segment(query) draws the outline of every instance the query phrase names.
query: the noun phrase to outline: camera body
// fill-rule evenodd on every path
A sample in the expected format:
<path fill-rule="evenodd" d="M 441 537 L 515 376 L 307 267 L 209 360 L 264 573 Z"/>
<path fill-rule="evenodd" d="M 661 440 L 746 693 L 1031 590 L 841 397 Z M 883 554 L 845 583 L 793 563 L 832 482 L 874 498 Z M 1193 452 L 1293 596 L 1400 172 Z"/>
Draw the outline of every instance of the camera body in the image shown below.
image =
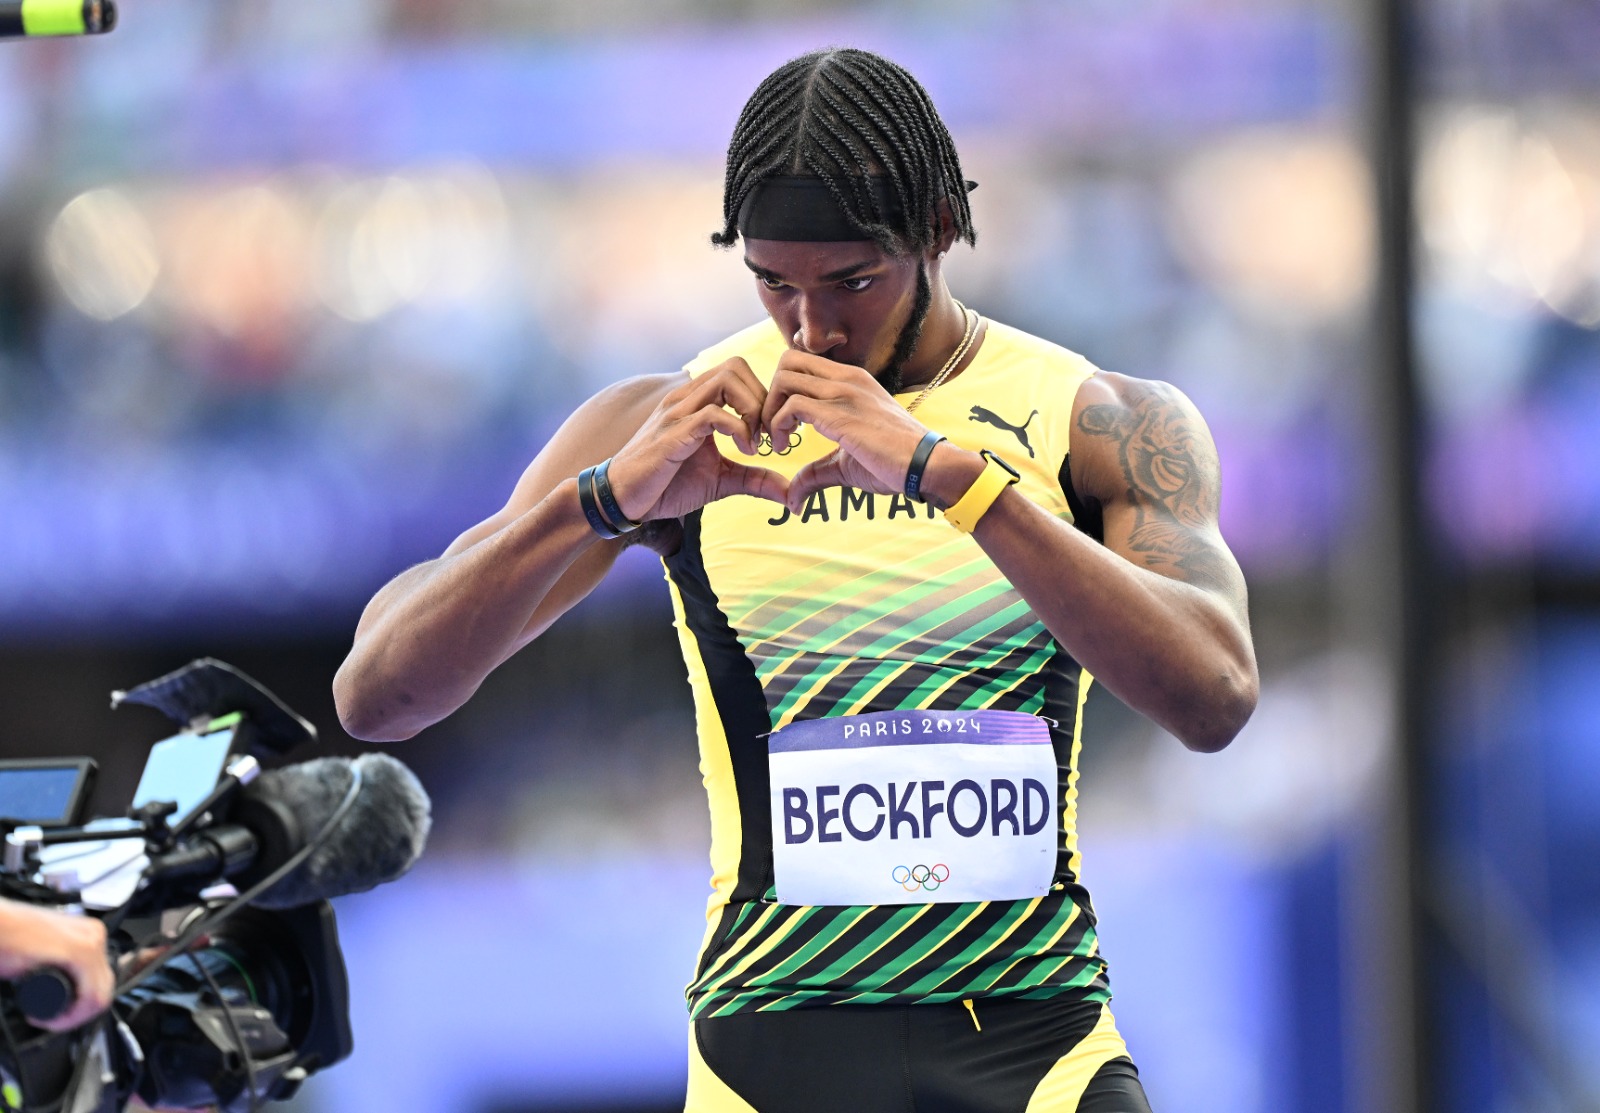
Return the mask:
<path fill-rule="evenodd" d="M 53 1034 L 31 1026 L 14 1001 L 6 1003 L 0 1019 L 13 1033 L 13 1045 L 0 1050 L 0 1086 L 16 1088 L 12 1107 L 24 1110 L 65 1099 L 62 1109 L 112 1113 L 123 1108 L 135 1093 L 152 1108 L 245 1110 L 262 1101 L 289 1099 L 308 1075 L 348 1057 L 352 1049 L 347 982 L 332 907 L 325 901 L 286 910 L 244 909 L 207 938 L 206 944 L 168 960 L 143 983 L 121 994 L 108 1014 L 75 1032 Z M 165 939 L 155 922 L 133 933 L 121 932 L 128 954 Z"/>
<path fill-rule="evenodd" d="M 353 1049 L 347 980 L 332 907 L 325 899 L 273 910 L 244 903 L 265 875 L 290 869 L 314 848 L 271 845 L 294 837 L 293 815 L 273 816 L 274 801 L 242 798 L 239 790 L 260 772 L 256 756 L 278 755 L 316 738 L 314 729 L 246 675 L 208 658 L 112 699 L 156 706 L 185 729 L 154 748 L 128 818 L 79 821 L 93 762 L 0 762 L 0 829 L 7 828 L 0 897 L 97 915 L 107 923 L 114 967 L 126 970 L 110 1011 L 76 1031 L 56 1034 L 37 1028 L 27 1018 L 54 994 L 65 1007 L 71 982 L 48 971 L 0 988 L 0 1111 L 58 1109 L 62 1113 L 118 1113 L 136 1093 L 146 1105 L 177 1109 L 214 1107 L 232 1113 L 290 1097 L 308 1075 L 348 1057 Z M 353 776 L 346 804 L 355 797 L 360 777 Z"/>

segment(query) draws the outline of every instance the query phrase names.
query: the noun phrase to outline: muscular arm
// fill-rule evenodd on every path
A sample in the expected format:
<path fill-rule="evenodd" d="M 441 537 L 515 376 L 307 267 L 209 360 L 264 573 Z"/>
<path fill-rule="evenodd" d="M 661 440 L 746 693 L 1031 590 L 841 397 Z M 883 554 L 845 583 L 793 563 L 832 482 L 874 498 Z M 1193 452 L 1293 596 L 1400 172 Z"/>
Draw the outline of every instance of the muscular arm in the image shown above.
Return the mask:
<path fill-rule="evenodd" d="M 670 388 L 685 381 L 681 375 L 631 380 L 602 392 L 580 407 L 529 465 L 503 509 L 460 535 L 439 558 L 412 567 L 382 588 L 363 611 L 351 651 L 335 676 L 333 691 L 341 722 L 352 736 L 374 741 L 406 739 L 461 707 L 493 669 L 533 639 L 597 586 L 621 552 L 621 541 L 601 541 L 586 522 L 577 497 L 575 474 L 619 450 Z"/>
<path fill-rule="evenodd" d="M 362 615 L 351 652 L 335 677 L 334 695 L 342 723 L 352 735 L 373 741 L 408 738 L 462 706 L 491 671 L 591 591 L 613 564 L 622 542 L 600 542 L 583 515 L 575 477 L 583 469 L 611 456 L 610 483 L 623 516 L 638 522 L 673 520 L 715 499 L 743 493 L 782 501 L 787 484 L 776 472 L 735 462 L 718 453 L 713 434 L 727 434 L 745 453 L 754 453 L 765 390 L 742 359 L 735 358 L 691 381 L 687 374 L 636 379 L 603 392 L 576 411 L 528 468 L 504 509 L 460 536 L 441 557 L 403 573 L 378 593 Z"/>
<path fill-rule="evenodd" d="M 1101 546 L 1008 486 L 980 520 L 973 536 L 1066 650 L 1118 696 L 1197 750 L 1218 750 L 1234 738 L 1255 707 L 1258 685 L 1241 572 L 1218 532 L 1219 474 L 1214 446 L 1196 410 L 1180 392 L 1166 385 L 1102 373 L 1085 382 L 1075 397 L 1071 457 L 1074 488 L 1103 507 L 1105 544 Z M 791 350 L 782 357 L 765 405 L 764 420 L 776 442 L 804 421 L 841 447 L 802 468 L 788 484 L 787 506 L 796 513 L 815 489 L 841 484 L 886 493 L 902 490 L 913 450 L 927 430 L 860 369 Z M 986 464 L 979 455 L 942 440 L 929 458 L 921 490 L 930 503 L 948 508 L 969 489 Z"/>
<path fill-rule="evenodd" d="M 1010 488 L 1006 490 L 982 519 L 973 535 L 1070 654 L 1118 696 L 1196 750 L 1214 751 L 1230 742 L 1255 708 L 1259 680 L 1248 624 L 1244 579 L 1217 527 L 1220 475 L 1214 446 L 1199 414 L 1181 392 L 1165 384 L 1102 373 L 1082 386 L 1073 409 L 1072 480 L 1079 496 L 1099 502 L 1105 518 L 1103 547 Z M 965 492 L 983 463 L 971 453 L 942 444 L 929 464 L 930 497 L 948 504 Z"/>

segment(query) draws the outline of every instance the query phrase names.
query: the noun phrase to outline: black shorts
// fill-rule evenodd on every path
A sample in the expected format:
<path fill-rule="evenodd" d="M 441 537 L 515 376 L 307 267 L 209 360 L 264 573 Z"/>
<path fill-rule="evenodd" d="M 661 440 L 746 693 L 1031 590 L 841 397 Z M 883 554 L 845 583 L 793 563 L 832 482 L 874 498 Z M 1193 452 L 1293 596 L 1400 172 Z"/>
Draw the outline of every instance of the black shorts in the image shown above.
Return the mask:
<path fill-rule="evenodd" d="M 691 1024 L 690 1077 L 686 1113 L 855 1113 L 1151 1113 L 1143 1089 L 1107 1006 L 1064 996 L 1040 1001 L 1000 1000 L 910 1006 L 841 1005 L 696 1020 Z"/>

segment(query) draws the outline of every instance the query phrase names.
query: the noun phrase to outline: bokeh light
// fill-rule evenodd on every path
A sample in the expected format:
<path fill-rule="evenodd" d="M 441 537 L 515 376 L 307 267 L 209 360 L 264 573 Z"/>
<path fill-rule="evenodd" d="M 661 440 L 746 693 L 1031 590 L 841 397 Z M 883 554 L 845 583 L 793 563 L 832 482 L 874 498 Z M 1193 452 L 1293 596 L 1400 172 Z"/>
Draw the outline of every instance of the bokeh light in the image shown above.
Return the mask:
<path fill-rule="evenodd" d="M 460 165 L 424 172 L 348 182 L 327 200 L 316 225 L 316 266 L 311 279 L 325 307 L 352 323 L 371 321 L 407 303 L 462 304 L 490 294 L 492 285 L 507 278 L 510 214 L 500 185 L 488 169 L 476 165 Z"/>
<path fill-rule="evenodd" d="M 1504 106 L 1465 106 L 1444 114 L 1434 127 L 1432 141 L 1424 150 L 1419 171 L 1419 225 L 1433 265 L 1442 279 L 1480 298 L 1512 297 L 1540 303 L 1565 318 L 1586 327 L 1600 326 L 1600 116 L 1572 110 L 1551 110 L 1526 116 Z"/>
<path fill-rule="evenodd" d="M 1251 311 L 1310 323 L 1348 315 L 1359 306 L 1370 284 L 1374 262 L 1372 186 L 1361 155 L 1351 141 L 1337 135 L 1275 131 L 1250 132 L 1202 147 L 1179 167 L 1173 181 L 1171 220 L 1175 240 L 1188 262 L 1223 294 Z"/>
<path fill-rule="evenodd" d="M 306 213 L 298 197 L 284 182 L 272 180 L 245 185 L 181 190 L 167 197 L 165 227 L 171 243 L 171 296 L 177 310 L 190 320 L 231 339 L 249 339 L 269 345 L 283 342 L 285 328 L 292 323 L 304 301 L 309 241 Z"/>
<path fill-rule="evenodd" d="M 65 205 L 45 230 L 43 247 L 52 274 L 69 301 L 86 315 L 104 321 L 119 317 L 142 305 L 161 271 L 161 260 L 149 222 L 132 201 L 117 189 L 101 188 L 81 193 Z"/>
<path fill-rule="evenodd" d="M 981 313 L 1077 351 L 1106 370 L 1173 382 L 1203 411 L 1223 461 L 1222 530 L 1246 572 L 1264 684 L 1257 717 L 1226 753 L 1193 755 L 1095 686 L 1083 746 L 1083 849 L 1117 1002 L 1156 1108 L 1172 1113 L 1372 1113 L 1366 1078 L 1384 940 L 1369 934 L 1381 862 L 1370 821 L 1391 790 L 1390 676 L 1362 636 L 1372 509 L 1396 485 L 1356 397 L 1373 386 L 1374 179 L 1365 154 L 1366 40 L 1354 7 L 1308 0 L 979 0 L 921 5 L 902 0 L 325 0 L 129 0 L 125 25 L 94 41 L 14 44 L 0 59 L 0 176 L 8 209 L 0 234 L 0 693 L 7 754 L 95 752 L 108 795 L 144 723 L 103 717 L 103 695 L 207 653 L 237 661 L 317 722 L 327 749 L 350 751 L 328 685 L 372 592 L 499 509 L 530 461 L 583 399 L 632 375 L 668 372 L 762 312 L 739 250 L 719 251 L 723 147 L 743 99 L 776 63 L 826 42 L 859 43 L 907 63 L 943 111 L 971 179 L 979 242 L 945 261 L 951 290 Z M 1422 0 L 1419 15 L 1417 355 L 1424 381 L 1426 499 L 1419 522 L 1444 554 L 1451 627 L 1440 657 L 1438 841 L 1484 881 L 1454 925 L 1521 901 L 1515 946 L 1478 948 L 1503 991 L 1514 955 L 1557 973 L 1558 989 L 1520 1014 L 1544 1018 L 1587 1079 L 1600 1005 L 1594 831 L 1600 508 L 1600 6 L 1556 0 Z M 707 819 L 683 674 L 658 560 L 635 546 L 595 594 L 492 676 L 458 714 L 397 747 L 436 799 L 435 841 L 416 875 L 340 905 L 360 1045 L 354 1059 L 312 1079 L 286 1113 L 365 1112 L 427 1101 L 441 1113 L 660 1112 L 682 1106 L 684 983 L 703 924 Z M 1437 1016 L 1456 1055 L 1452 1113 L 1558 1109 L 1519 1029 L 1507 1024 L 1464 964 Z"/>

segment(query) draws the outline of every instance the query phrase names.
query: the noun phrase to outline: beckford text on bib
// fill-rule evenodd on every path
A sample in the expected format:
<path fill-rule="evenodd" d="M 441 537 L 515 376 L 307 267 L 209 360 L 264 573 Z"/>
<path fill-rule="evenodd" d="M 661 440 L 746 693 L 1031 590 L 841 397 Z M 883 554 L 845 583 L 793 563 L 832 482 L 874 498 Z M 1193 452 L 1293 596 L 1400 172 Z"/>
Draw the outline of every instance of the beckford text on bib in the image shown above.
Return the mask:
<path fill-rule="evenodd" d="M 1057 767 L 1046 721 L 1027 713 L 988 710 L 961 712 L 895 711 L 794 722 L 768 738 L 776 895 L 782 904 L 844 905 L 1011 900 L 1046 894 L 1054 876 L 1058 845 L 1055 802 Z"/>

